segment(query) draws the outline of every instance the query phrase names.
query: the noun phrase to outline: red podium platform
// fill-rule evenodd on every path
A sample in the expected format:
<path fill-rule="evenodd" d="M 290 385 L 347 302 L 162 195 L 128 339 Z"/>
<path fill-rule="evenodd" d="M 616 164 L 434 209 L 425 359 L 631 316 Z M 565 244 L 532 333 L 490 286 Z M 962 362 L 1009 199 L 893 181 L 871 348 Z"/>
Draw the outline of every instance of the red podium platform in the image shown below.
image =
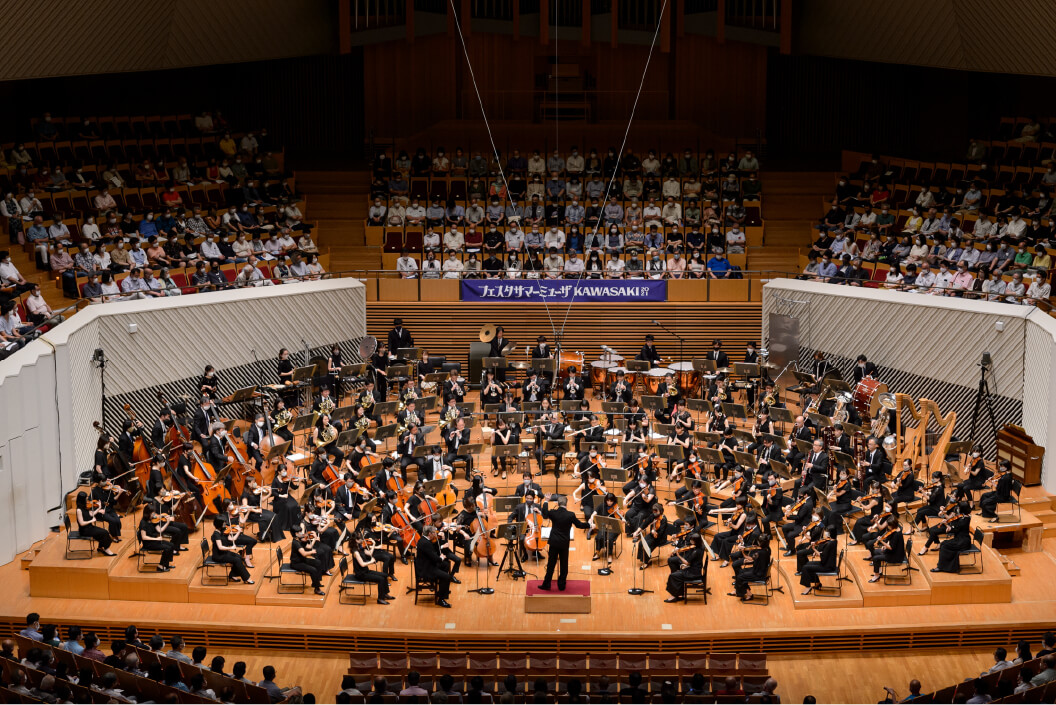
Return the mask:
<path fill-rule="evenodd" d="M 545 591 L 540 589 L 541 580 L 526 580 L 525 613 L 532 613 L 590 614 L 591 610 L 591 599 L 590 580 L 568 580 L 564 591 L 558 591 L 556 582 L 551 582 L 551 590 Z"/>

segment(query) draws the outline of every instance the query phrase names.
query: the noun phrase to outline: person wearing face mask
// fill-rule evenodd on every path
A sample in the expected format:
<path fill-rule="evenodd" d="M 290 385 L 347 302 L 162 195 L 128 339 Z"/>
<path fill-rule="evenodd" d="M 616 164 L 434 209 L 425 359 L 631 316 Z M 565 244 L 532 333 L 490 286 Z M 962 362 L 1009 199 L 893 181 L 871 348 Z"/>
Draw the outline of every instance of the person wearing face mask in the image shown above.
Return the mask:
<path fill-rule="evenodd" d="M 946 261 L 939 262 L 939 272 L 935 274 L 935 282 L 933 287 L 929 293 L 940 296 L 946 296 L 951 295 L 950 290 L 954 274 L 950 271 Z"/>
<path fill-rule="evenodd" d="M 1007 283 L 1005 289 L 1005 302 L 1012 303 L 1020 304 L 1027 291 L 1022 279 L 1022 273 L 1017 271 L 1012 274 L 1012 280 Z"/>
<path fill-rule="evenodd" d="M 215 241 L 215 237 L 210 233 L 200 245 L 200 252 L 203 258 L 212 263 L 225 262 L 226 258 L 221 252 Z"/>
<path fill-rule="evenodd" d="M 268 436 L 264 415 L 259 413 L 256 415 L 252 426 L 246 431 L 244 440 L 249 458 L 253 463 L 257 471 L 261 470 L 264 460 L 261 448 L 264 441 Z"/>
<path fill-rule="evenodd" d="M 982 291 L 988 301 L 999 301 L 1005 293 L 1006 285 L 1003 279 L 1003 272 L 999 269 L 994 269 L 991 273 L 989 279 L 982 284 Z"/>
<path fill-rule="evenodd" d="M 982 449 L 975 446 L 966 462 L 962 473 L 963 481 L 955 486 L 956 493 L 954 497 L 972 502 L 972 492 L 984 489 L 988 480 L 994 475 L 988 468 L 982 456 Z"/>
<path fill-rule="evenodd" d="M 112 264 L 110 269 L 116 273 L 128 271 L 134 265 L 129 251 L 126 247 L 124 241 L 118 240 L 110 254 Z"/>

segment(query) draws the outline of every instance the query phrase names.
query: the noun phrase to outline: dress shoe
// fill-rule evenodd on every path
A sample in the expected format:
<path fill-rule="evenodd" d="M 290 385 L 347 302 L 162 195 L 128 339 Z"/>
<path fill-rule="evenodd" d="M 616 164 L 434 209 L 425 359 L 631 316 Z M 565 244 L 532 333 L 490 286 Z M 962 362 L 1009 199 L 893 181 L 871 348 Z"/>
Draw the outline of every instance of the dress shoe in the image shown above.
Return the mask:
<path fill-rule="evenodd" d="M 316 588 L 314 591 L 314 594 L 321 596 L 325 595 L 325 591 L 320 588 Z"/>
<path fill-rule="evenodd" d="M 390 603 L 383 599 L 379 598 L 377 601 L 377 604 L 382 605 L 387 605 Z"/>
<path fill-rule="evenodd" d="M 455 577 L 451 577 L 450 582 L 451 582 L 455 584 L 461 584 L 462 582 L 461 580 Z"/>
<path fill-rule="evenodd" d="M 673 603 L 680 602 L 684 599 L 683 598 L 677 597 L 670 597 L 672 598 L 665 599 L 664 602 L 667 603 Z"/>
<path fill-rule="evenodd" d="M 551 589 L 551 585 L 549 584 L 541 584 L 537 587 L 541 590 L 548 591 L 552 590 Z"/>
<path fill-rule="evenodd" d="M 401 562 L 405 565 L 409 564 L 408 563 L 408 559 L 407 561 L 406 555 L 401 555 L 400 558 Z"/>
<path fill-rule="evenodd" d="M 437 599 L 435 605 L 445 608 L 452 608 L 451 604 L 445 599 Z"/>

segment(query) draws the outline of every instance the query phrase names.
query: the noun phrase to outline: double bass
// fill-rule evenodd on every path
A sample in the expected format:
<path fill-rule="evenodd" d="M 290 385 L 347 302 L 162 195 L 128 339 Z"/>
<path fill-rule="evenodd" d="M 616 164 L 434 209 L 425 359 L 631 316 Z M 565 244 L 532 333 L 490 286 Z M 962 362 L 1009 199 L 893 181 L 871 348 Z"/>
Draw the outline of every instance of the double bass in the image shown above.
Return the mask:
<path fill-rule="evenodd" d="M 223 440 L 225 447 L 225 456 L 231 469 L 232 486 L 235 496 L 241 496 L 245 486 L 247 478 L 253 478 L 259 486 L 264 484 L 263 477 L 253 464 L 247 461 L 248 453 L 244 440 L 225 433 Z"/>
<path fill-rule="evenodd" d="M 146 488 L 150 475 L 150 463 L 153 458 L 153 453 L 150 442 L 144 435 L 144 430 L 130 404 L 125 403 L 122 408 L 127 415 L 140 430 L 139 436 L 134 441 L 131 463 L 141 488 Z"/>

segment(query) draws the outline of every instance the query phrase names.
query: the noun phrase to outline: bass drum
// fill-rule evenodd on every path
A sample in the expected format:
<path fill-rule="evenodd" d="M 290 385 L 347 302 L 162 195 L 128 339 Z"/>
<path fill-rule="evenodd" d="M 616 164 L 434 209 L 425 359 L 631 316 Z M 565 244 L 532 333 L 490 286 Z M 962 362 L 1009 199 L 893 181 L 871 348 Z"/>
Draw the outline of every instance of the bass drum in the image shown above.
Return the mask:
<path fill-rule="evenodd" d="M 689 396 L 694 395 L 699 388 L 701 376 L 699 371 L 695 370 L 692 362 L 679 362 L 671 364 L 670 369 L 676 373 L 677 384 L 684 395 Z"/>
<path fill-rule="evenodd" d="M 582 374 L 584 367 L 584 355 L 582 352 L 562 351 L 560 355 L 558 363 L 560 376 L 564 378 L 568 378 L 568 368 L 573 367 L 577 373 Z"/>
<path fill-rule="evenodd" d="M 860 415 L 873 419 L 879 412 L 881 407 L 880 395 L 888 392 L 887 385 L 872 377 L 866 377 L 855 387 L 853 399 L 853 406 Z"/>
<path fill-rule="evenodd" d="M 677 375 L 674 370 L 667 368 L 654 368 L 645 373 L 644 377 L 645 393 L 652 396 L 657 396 L 659 384 L 664 381 L 667 374 L 672 373 Z"/>

